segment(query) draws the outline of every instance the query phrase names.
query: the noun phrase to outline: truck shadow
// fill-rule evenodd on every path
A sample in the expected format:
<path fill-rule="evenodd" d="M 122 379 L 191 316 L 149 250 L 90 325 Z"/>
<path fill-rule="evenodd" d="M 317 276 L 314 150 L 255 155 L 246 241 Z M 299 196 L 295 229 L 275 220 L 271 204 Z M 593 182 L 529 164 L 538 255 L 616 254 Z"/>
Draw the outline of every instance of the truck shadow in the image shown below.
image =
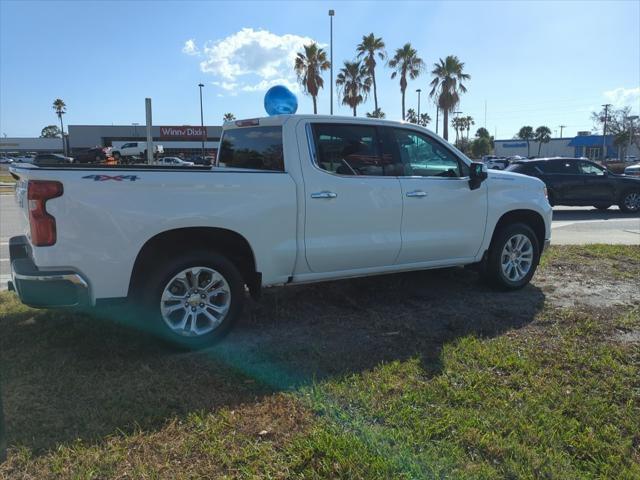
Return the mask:
<path fill-rule="evenodd" d="M 438 271 L 426 271 L 266 290 L 260 304 L 250 304 L 233 332 L 220 345 L 199 353 L 177 353 L 135 330 L 110 322 L 82 315 L 30 311 L 5 317 L 0 324 L 0 373 L 10 447 L 24 446 L 37 453 L 80 439 L 90 443 L 103 441 L 105 436 L 140 429 L 153 431 L 175 416 L 254 402 L 275 391 L 293 389 L 312 382 L 369 370 L 381 363 L 419 357 L 428 372 L 439 373 L 439 355 L 444 344 L 466 335 L 494 336 L 529 323 L 544 304 L 544 293 L 533 284 L 518 292 L 495 292 L 478 283 L 475 274 L 460 268 Z M 0 297 L 0 310 L 8 296 Z"/>

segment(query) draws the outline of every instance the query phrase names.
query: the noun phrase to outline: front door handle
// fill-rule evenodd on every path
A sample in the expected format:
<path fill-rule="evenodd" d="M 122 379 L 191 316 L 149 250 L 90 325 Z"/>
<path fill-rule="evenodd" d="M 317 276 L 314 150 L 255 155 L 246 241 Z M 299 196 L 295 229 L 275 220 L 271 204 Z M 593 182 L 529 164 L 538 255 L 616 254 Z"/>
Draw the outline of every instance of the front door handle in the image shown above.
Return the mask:
<path fill-rule="evenodd" d="M 419 190 L 414 190 L 416 191 L 407 192 L 406 195 L 408 197 L 426 197 L 427 195 L 427 193 L 423 191 Z"/>
<path fill-rule="evenodd" d="M 318 199 L 329 199 L 336 198 L 337 194 L 333 192 L 327 191 L 321 191 L 323 192 L 319 192 L 313 193 L 311 194 L 311 198 Z"/>

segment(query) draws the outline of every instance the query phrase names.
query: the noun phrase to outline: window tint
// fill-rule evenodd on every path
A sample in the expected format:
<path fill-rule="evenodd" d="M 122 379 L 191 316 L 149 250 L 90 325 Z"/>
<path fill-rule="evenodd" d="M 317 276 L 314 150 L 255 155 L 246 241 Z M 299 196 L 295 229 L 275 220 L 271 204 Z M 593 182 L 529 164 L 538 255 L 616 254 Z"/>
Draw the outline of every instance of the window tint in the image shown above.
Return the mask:
<path fill-rule="evenodd" d="M 575 161 L 567 160 L 551 160 L 540 164 L 540 168 L 541 167 L 545 174 L 577 174 L 578 172 L 577 167 Z"/>
<path fill-rule="evenodd" d="M 580 173 L 584 174 L 593 175 L 604 175 L 604 169 L 600 167 L 595 164 L 588 162 L 581 161 L 579 164 L 580 169 Z"/>
<path fill-rule="evenodd" d="M 459 160 L 452 153 L 437 142 L 427 136 L 414 131 L 403 129 L 393 129 L 395 139 L 399 150 L 401 162 L 402 162 L 405 176 L 427 176 L 450 177 L 454 178 L 463 176 L 466 172 L 461 171 Z"/>
<path fill-rule="evenodd" d="M 282 127 L 255 127 L 231 129 L 224 132 L 220 145 L 219 166 L 225 167 L 277 171 L 284 171 L 282 133 Z"/>
<path fill-rule="evenodd" d="M 393 155 L 388 151 L 381 155 L 376 127 L 363 125 L 335 124 L 312 124 L 316 154 L 317 166 L 324 170 L 341 175 L 396 176 L 397 172 L 393 162 Z"/>

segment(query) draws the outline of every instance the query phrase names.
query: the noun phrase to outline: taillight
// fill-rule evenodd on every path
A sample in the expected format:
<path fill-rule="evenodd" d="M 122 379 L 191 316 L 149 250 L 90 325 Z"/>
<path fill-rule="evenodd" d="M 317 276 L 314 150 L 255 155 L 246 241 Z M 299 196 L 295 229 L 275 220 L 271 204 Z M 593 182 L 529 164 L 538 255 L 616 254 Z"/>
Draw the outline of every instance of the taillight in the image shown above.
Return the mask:
<path fill-rule="evenodd" d="M 27 194 L 31 235 L 31 241 L 34 246 L 50 246 L 56 244 L 56 225 L 55 218 L 46 211 L 46 201 L 63 195 L 63 187 L 62 183 L 55 181 L 32 181 L 28 181 Z"/>

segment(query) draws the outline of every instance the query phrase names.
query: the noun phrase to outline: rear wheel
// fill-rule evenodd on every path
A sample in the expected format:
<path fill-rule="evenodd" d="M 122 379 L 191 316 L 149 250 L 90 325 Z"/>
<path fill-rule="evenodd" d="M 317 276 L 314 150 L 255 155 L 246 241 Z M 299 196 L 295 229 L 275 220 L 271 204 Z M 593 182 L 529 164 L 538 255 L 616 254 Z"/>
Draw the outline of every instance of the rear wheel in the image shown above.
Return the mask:
<path fill-rule="evenodd" d="M 540 250 L 538 240 L 534 232 L 528 225 L 521 223 L 515 223 L 501 228 L 496 234 L 492 242 L 485 267 L 484 276 L 489 282 L 498 287 L 509 290 L 519 289 L 527 285 L 533 276 L 539 262 Z"/>
<path fill-rule="evenodd" d="M 115 152 L 113 153 L 113 157 L 116 161 L 120 161 L 121 157 L 121 156 L 120 152 Z"/>
<path fill-rule="evenodd" d="M 635 213 L 640 211 L 640 191 L 634 191 L 628 191 L 624 193 L 618 206 L 623 212 L 628 213 Z"/>
<path fill-rule="evenodd" d="M 214 252 L 201 251 L 190 254 L 169 262 L 150 274 L 145 288 L 144 297 L 145 311 L 150 314 L 153 331 L 164 339 L 182 348 L 197 349 L 207 347 L 224 337 L 238 317 L 242 309 L 244 301 L 244 284 L 241 274 L 235 265 L 225 257 Z"/>

